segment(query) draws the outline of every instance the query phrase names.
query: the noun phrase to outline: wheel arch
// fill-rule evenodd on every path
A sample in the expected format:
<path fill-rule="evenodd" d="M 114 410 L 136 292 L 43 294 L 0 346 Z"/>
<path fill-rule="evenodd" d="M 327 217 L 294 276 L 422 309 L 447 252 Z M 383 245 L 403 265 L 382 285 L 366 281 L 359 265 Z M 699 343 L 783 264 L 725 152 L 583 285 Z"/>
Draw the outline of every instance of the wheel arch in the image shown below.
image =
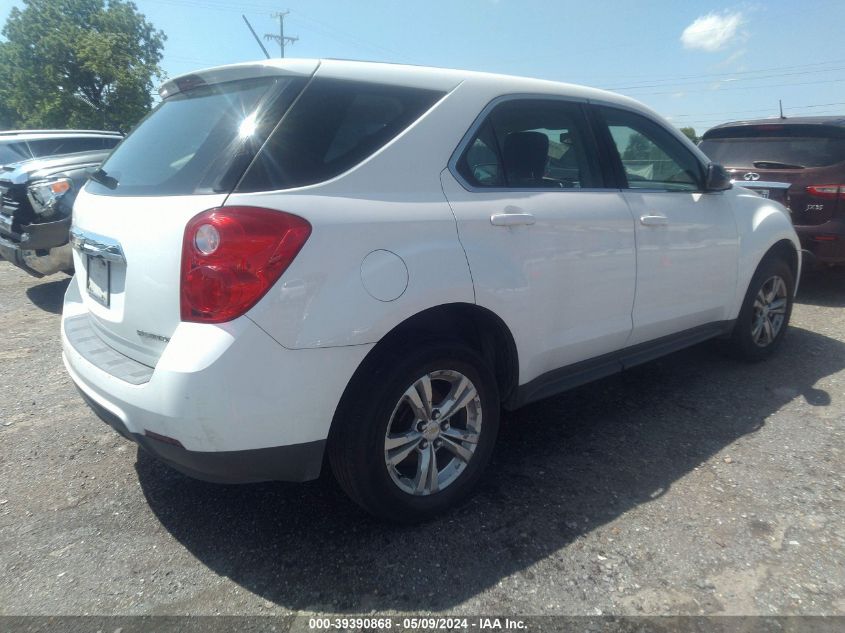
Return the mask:
<path fill-rule="evenodd" d="M 778 257 L 784 259 L 789 265 L 797 285 L 798 277 L 800 273 L 800 256 L 798 250 L 791 240 L 787 239 L 781 239 L 770 247 L 765 253 L 758 264 L 757 267 L 764 261 L 771 257 Z"/>
<path fill-rule="evenodd" d="M 391 329 L 368 353 L 357 368 L 340 398 L 335 414 L 335 419 L 351 393 L 358 389 L 360 383 L 374 365 L 379 362 L 387 350 L 393 350 L 398 346 L 410 346 L 432 340 L 458 340 L 477 350 L 490 364 L 496 378 L 501 401 L 508 402 L 518 385 L 518 353 L 514 338 L 504 321 L 492 311 L 477 305 L 468 303 L 451 303 L 428 308 L 409 317 Z"/>

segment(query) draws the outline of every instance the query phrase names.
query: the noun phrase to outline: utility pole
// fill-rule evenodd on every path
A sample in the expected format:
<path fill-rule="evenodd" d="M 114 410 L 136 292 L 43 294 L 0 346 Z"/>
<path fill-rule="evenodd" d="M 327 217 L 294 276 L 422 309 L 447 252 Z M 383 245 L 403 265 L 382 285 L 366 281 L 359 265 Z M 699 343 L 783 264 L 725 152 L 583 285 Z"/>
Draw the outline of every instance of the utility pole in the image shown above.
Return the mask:
<path fill-rule="evenodd" d="M 265 34 L 265 40 L 273 40 L 278 42 L 280 47 L 280 57 L 285 58 L 285 47 L 287 43 L 291 44 L 298 40 L 298 37 L 284 36 L 284 18 L 291 12 L 287 9 L 286 11 L 272 14 L 272 17 L 279 20 L 279 35 L 271 34 Z"/>

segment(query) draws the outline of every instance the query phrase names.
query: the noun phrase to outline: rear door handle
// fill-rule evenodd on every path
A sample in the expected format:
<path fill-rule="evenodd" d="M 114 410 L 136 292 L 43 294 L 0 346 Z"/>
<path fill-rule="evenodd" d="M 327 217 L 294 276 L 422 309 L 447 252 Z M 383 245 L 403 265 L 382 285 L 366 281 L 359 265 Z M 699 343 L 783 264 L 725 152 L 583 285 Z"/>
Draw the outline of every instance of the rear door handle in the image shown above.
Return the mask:
<path fill-rule="evenodd" d="M 115 240 L 94 234 L 84 232 L 75 227 L 71 227 L 69 234 L 69 241 L 72 247 L 86 255 L 95 258 L 99 258 L 108 261 L 125 264 L 126 262 L 122 249 L 119 243 Z"/>
<path fill-rule="evenodd" d="M 645 226 L 663 226 L 668 225 L 668 217 L 661 215 L 644 215 L 640 217 L 640 223 Z"/>
<path fill-rule="evenodd" d="M 491 215 L 490 220 L 492 225 L 497 226 L 533 225 L 536 220 L 533 214 L 525 212 L 520 212 L 516 213 L 498 213 Z"/>

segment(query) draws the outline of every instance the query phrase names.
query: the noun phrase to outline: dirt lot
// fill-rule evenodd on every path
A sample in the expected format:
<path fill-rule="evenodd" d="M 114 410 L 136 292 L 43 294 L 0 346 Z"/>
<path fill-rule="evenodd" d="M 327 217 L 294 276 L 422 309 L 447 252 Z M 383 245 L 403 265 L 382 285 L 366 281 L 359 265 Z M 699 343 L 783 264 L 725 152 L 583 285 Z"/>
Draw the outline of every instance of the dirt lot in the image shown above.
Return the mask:
<path fill-rule="evenodd" d="M 776 359 L 749 366 L 723 358 L 708 343 L 508 415 L 494 463 L 478 496 L 442 520 L 416 528 L 396 528 L 372 522 L 345 499 L 329 477 L 307 485 L 275 484 L 227 487 L 192 481 L 147 458 L 103 424 L 84 406 L 63 369 L 58 338 L 59 310 L 68 278 L 34 280 L 2 261 L 0 273 L 0 614 L 267 614 L 297 612 L 443 612 L 457 614 L 845 614 L 845 270 L 804 279 L 788 338 Z"/>

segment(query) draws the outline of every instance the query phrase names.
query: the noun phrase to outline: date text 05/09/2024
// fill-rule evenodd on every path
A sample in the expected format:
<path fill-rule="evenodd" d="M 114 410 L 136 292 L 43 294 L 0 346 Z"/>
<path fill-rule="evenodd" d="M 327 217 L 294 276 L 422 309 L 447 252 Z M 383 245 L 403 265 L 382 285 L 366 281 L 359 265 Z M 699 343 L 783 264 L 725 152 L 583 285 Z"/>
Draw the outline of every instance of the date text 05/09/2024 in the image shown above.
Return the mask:
<path fill-rule="evenodd" d="M 405 617 L 400 620 L 389 617 L 343 617 L 341 618 L 310 618 L 308 624 L 310 630 L 345 630 L 354 629 L 389 630 L 394 628 L 404 630 L 522 630 L 527 628 L 525 622 L 519 619 L 492 617 L 465 618 L 461 617 Z"/>

